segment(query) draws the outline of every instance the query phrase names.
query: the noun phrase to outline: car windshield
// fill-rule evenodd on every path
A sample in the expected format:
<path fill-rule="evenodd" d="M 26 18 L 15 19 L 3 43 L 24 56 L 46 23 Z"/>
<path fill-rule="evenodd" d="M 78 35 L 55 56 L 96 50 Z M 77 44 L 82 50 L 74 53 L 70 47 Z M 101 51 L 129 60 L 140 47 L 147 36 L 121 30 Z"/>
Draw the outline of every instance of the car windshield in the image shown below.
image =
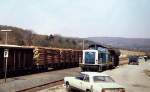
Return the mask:
<path fill-rule="evenodd" d="M 107 76 L 94 76 L 93 78 L 94 82 L 115 82 L 111 77 Z"/>

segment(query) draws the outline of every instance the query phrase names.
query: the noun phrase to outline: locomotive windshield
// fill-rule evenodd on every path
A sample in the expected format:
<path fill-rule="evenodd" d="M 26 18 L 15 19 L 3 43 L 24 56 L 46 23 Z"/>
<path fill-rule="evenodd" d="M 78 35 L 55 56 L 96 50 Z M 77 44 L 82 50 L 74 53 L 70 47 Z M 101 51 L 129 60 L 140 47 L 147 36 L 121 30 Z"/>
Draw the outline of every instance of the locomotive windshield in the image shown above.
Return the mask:
<path fill-rule="evenodd" d="M 85 63 L 88 64 L 95 64 L 95 52 L 85 52 Z"/>

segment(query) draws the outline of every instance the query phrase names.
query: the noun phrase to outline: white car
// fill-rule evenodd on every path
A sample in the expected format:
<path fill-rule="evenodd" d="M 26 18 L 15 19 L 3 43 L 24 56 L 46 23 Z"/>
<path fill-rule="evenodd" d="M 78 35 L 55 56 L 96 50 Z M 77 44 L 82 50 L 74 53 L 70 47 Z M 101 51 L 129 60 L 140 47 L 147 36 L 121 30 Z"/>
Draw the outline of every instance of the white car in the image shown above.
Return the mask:
<path fill-rule="evenodd" d="M 124 87 L 116 83 L 115 82 L 111 77 L 105 74 L 96 72 L 82 72 L 76 77 L 65 77 L 64 80 L 65 85 L 67 90 L 69 91 L 73 88 L 75 88 L 85 92 L 125 92 L 125 91 Z"/>

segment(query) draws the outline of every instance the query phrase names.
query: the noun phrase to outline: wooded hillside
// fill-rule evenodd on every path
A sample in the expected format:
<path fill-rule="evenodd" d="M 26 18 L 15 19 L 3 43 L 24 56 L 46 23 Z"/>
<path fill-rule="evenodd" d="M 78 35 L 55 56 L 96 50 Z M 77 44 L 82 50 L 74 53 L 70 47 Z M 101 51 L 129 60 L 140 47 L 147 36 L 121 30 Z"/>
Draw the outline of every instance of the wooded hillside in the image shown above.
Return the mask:
<path fill-rule="evenodd" d="M 84 39 L 78 38 L 74 38 L 64 37 L 60 35 L 51 35 L 51 31 L 48 35 L 43 35 L 37 34 L 31 30 L 24 29 L 16 27 L 8 26 L 0 25 L 0 30 L 5 30 L 9 29 L 7 30 L 12 30 L 12 32 L 9 32 L 8 35 L 8 44 L 17 45 L 35 46 L 37 46 L 51 47 L 62 48 L 67 48 L 78 49 L 82 49 L 82 44 L 83 46 L 82 40 Z M 0 31 L 0 44 L 4 44 L 5 42 L 5 32 L 2 32 Z M 91 41 L 87 41 L 86 39 L 85 43 L 85 47 L 89 46 L 87 45 L 93 42 Z"/>

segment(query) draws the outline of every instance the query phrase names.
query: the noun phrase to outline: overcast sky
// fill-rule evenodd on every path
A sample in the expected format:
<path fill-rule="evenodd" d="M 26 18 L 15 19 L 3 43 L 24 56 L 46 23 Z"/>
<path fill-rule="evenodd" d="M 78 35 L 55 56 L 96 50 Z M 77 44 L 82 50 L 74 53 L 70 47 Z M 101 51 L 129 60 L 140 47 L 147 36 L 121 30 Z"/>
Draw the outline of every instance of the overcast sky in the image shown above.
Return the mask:
<path fill-rule="evenodd" d="M 64 36 L 83 37 L 101 36 L 114 37 L 120 37 L 141 38 L 150 38 L 150 0 L 0 0 L 0 25 L 4 25 L 15 26 L 27 29 L 31 29 L 37 33 L 50 35 L 48 34 L 59 34 Z"/>

